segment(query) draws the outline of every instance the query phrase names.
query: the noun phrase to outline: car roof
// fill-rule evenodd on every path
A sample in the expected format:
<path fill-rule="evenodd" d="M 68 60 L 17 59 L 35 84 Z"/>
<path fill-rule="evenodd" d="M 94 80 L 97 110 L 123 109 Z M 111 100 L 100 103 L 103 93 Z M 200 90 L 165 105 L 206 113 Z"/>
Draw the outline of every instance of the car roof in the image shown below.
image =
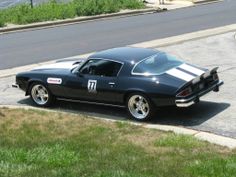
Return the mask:
<path fill-rule="evenodd" d="M 132 61 L 136 62 L 135 63 L 140 61 L 143 59 L 153 55 L 157 53 L 159 53 L 159 51 L 157 50 L 143 48 L 129 47 L 120 47 L 118 48 L 114 48 L 106 50 L 101 51 L 89 56 L 89 59 L 96 58 L 108 59 L 120 62 L 124 62 L 124 63 Z"/>

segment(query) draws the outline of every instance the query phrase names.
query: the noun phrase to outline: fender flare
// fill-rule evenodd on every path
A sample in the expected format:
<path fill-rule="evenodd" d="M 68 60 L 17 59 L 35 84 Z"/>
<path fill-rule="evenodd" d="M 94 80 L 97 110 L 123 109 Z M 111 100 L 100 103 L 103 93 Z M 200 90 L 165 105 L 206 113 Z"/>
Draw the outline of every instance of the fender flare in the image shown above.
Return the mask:
<path fill-rule="evenodd" d="M 30 87 L 32 84 L 32 83 L 36 82 L 41 83 L 47 86 L 47 83 L 44 83 L 46 82 L 40 79 L 30 79 L 27 84 L 26 89 L 25 97 L 26 96 L 30 95 L 29 94 L 29 91 Z"/>

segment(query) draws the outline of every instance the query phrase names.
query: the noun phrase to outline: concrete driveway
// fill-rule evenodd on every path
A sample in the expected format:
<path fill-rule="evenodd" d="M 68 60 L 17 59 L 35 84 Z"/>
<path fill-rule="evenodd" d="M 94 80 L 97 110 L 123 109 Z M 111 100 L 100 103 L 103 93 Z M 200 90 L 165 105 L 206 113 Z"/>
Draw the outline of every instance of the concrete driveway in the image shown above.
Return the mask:
<path fill-rule="evenodd" d="M 182 108 L 170 107 L 159 109 L 157 116 L 153 119 L 151 123 L 156 124 L 163 124 L 181 126 L 193 129 L 201 130 L 229 137 L 236 138 L 236 82 L 236 62 L 235 58 L 236 54 L 236 46 L 235 33 L 232 32 L 215 36 L 193 41 L 187 42 L 181 44 L 158 48 L 160 49 L 176 55 L 191 63 L 208 68 L 212 68 L 216 66 L 220 66 L 219 75 L 222 80 L 226 83 L 221 87 L 220 92 L 216 93 L 215 92 L 203 97 L 201 102 L 189 108 Z M 102 106 L 98 106 L 76 103 L 66 103 L 62 101 L 58 101 L 52 109 L 67 111 L 89 115 L 114 119 L 126 119 L 127 117 L 125 109 L 115 108 Z M 31 101 L 28 97 L 24 97 L 24 93 L 16 89 L 11 88 L 11 85 L 14 81 L 14 77 L 6 77 L 0 79 L 0 104 L 9 105 L 32 105 Z"/>

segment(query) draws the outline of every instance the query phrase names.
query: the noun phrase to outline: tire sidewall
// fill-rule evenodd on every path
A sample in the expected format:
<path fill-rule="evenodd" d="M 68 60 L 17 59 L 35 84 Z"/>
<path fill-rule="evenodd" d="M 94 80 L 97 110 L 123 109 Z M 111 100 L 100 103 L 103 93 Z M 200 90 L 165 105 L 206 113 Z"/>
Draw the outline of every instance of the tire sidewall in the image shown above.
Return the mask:
<path fill-rule="evenodd" d="M 54 97 L 48 87 L 44 84 L 40 82 L 34 82 L 30 85 L 29 90 L 29 91 L 31 99 L 35 105 L 39 106 L 40 107 L 46 107 L 50 106 L 53 102 L 54 101 Z M 33 98 L 32 93 L 32 88 L 36 85 L 42 85 L 47 90 L 48 94 L 48 101 L 44 104 L 40 105 L 42 104 L 39 104 L 36 102 L 35 101 Z"/>
<path fill-rule="evenodd" d="M 126 108 L 129 115 L 133 120 L 140 121 L 145 121 L 149 120 L 153 117 L 154 113 L 154 108 L 153 104 L 149 98 L 145 94 L 137 92 L 133 93 L 132 93 L 127 96 L 126 101 Z M 129 101 L 132 96 L 134 96 L 135 95 L 139 95 L 145 98 L 148 103 L 149 107 L 149 111 L 148 115 L 144 118 L 140 119 L 141 118 L 136 118 L 130 111 L 129 107 L 128 103 L 129 105 Z"/>

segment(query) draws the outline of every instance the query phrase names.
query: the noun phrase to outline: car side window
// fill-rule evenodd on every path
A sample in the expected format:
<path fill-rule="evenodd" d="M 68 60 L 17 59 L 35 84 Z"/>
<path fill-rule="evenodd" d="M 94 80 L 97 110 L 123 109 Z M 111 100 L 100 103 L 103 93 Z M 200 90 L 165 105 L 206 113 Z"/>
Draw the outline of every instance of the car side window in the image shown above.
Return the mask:
<path fill-rule="evenodd" d="M 91 60 L 87 61 L 85 65 L 80 69 L 80 73 L 85 74 L 94 75 L 110 77 L 116 77 L 118 74 L 121 68 L 122 64 L 118 62 L 113 61 L 104 59 L 89 59 Z"/>

